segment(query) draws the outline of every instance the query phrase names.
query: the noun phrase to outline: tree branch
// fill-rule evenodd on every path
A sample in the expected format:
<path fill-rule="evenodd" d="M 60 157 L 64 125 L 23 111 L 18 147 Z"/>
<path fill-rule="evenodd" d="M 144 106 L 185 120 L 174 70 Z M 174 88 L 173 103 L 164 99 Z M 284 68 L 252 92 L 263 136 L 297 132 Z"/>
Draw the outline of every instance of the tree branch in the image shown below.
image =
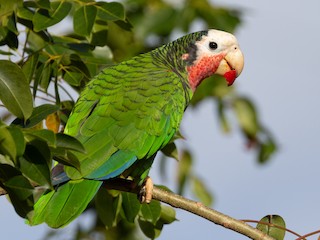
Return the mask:
<path fill-rule="evenodd" d="M 216 224 L 239 233 L 248 237 L 252 239 L 259 240 L 273 240 L 273 238 L 264 233 L 257 229 L 240 220 L 237 220 L 217 211 L 205 206 L 201 203 L 183 197 L 172 192 L 167 191 L 154 185 L 153 190 L 152 198 L 159 201 L 170 205 L 175 208 L 179 208 L 199 216 L 208 220 Z M 123 179 L 112 179 L 104 181 L 104 187 L 108 189 L 112 189 L 129 192 L 136 193 L 140 193 L 140 188 L 131 181 Z"/>
<path fill-rule="evenodd" d="M 238 220 L 205 206 L 201 203 L 183 197 L 172 192 L 167 191 L 154 185 L 152 197 L 154 199 L 172 206 L 172 207 L 181 209 L 197 215 L 223 227 L 239 233 L 252 239 L 259 240 L 273 240 L 273 238 L 264 233 L 257 229 L 240 220 Z M 119 178 L 115 178 L 104 181 L 104 188 L 134 193 L 138 194 L 140 191 L 140 187 L 136 185 L 133 181 L 128 180 Z M 6 194 L 6 191 L 0 187 L 0 195 Z"/>
<path fill-rule="evenodd" d="M 247 224 L 244 222 L 230 217 L 217 211 L 205 206 L 201 203 L 190 200 L 183 197 L 179 195 L 167 191 L 157 187 L 154 187 L 153 192 L 153 199 L 169 204 L 173 207 L 182 209 L 197 215 L 206 219 L 214 223 L 222 226 L 228 229 L 235 231 L 252 239 L 261 240 L 272 240 L 273 238 Z"/>

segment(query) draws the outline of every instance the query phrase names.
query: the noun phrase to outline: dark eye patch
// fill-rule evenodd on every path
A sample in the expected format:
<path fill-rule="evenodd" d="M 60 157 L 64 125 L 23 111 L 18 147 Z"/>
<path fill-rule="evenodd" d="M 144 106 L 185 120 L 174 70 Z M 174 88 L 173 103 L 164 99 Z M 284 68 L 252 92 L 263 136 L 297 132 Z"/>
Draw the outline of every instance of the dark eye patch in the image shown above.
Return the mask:
<path fill-rule="evenodd" d="M 215 42 L 209 42 L 209 48 L 213 50 L 216 50 L 218 48 L 218 44 Z"/>

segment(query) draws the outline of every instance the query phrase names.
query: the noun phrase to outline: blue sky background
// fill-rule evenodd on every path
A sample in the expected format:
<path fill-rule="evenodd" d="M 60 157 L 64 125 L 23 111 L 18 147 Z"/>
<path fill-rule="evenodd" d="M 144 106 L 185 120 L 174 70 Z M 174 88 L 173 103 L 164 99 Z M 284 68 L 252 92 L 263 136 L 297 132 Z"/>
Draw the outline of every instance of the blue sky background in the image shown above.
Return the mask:
<path fill-rule="evenodd" d="M 245 69 L 235 84 L 241 94 L 249 96 L 257 105 L 262 122 L 275 134 L 280 150 L 269 163 L 262 166 L 256 163 L 253 152 L 248 151 L 240 134 L 236 128 L 230 135 L 223 135 L 216 121 L 215 114 L 216 106 L 210 102 L 204 102 L 198 110 L 188 109 L 182 124 L 189 145 L 193 148 L 196 159 L 195 172 L 205 180 L 215 197 L 214 208 L 235 218 L 242 219 L 258 219 L 268 214 L 279 214 L 285 219 L 287 227 L 301 234 L 308 233 L 319 229 L 320 195 L 319 187 L 320 177 L 320 148 L 319 144 L 320 96 L 320 1 L 284 1 L 224 0 L 217 0 L 213 3 L 244 9 L 244 21 L 236 34 L 245 55 Z M 177 215 L 179 221 L 165 227 L 159 239 L 248 239 L 186 212 L 178 210 Z M 44 225 L 30 228 L 15 213 L 12 207 L 5 198 L 0 197 L 0 223 L 1 239 L 19 240 L 24 239 L 37 240 L 44 236 L 47 229 Z M 161 180 L 157 176 L 157 166 L 150 172 L 158 184 Z M 294 239 L 293 235 L 287 234 L 286 239 Z M 69 227 L 66 232 L 73 231 Z M 174 174 L 174 167 L 170 171 Z"/>

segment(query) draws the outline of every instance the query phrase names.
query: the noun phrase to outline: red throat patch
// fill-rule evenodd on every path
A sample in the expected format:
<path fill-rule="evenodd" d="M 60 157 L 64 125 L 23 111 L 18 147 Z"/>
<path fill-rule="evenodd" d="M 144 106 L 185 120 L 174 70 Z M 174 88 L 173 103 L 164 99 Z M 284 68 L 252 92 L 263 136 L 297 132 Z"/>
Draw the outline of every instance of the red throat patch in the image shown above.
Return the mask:
<path fill-rule="evenodd" d="M 231 70 L 229 71 L 224 74 L 224 78 L 226 79 L 228 86 L 231 86 L 234 82 L 237 76 L 236 70 Z"/>
<path fill-rule="evenodd" d="M 211 76 L 215 73 L 218 68 L 221 61 L 224 57 L 225 55 L 221 54 L 220 55 L 212 56 L 206 56 L 195 62 L 196 63 L 187 67 L 188 77 L 190 85 L 193 90 L 194 91 L 199 84 L 206 78 Z"/>

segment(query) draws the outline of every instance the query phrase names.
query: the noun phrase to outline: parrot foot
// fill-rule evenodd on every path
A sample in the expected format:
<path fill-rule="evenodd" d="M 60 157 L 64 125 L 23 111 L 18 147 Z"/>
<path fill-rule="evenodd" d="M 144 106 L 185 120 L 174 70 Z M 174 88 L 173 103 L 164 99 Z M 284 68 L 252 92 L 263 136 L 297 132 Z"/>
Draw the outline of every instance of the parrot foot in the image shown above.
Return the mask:
<path fill-rule="evenodd" d="M 150 203 L 152 199 L 153 187 L 153 182 L 151 178 L 149 177 L 147 177 L 144 182 L 142 187 L 139 192 L 138 196 L 141 203 Z"/>

